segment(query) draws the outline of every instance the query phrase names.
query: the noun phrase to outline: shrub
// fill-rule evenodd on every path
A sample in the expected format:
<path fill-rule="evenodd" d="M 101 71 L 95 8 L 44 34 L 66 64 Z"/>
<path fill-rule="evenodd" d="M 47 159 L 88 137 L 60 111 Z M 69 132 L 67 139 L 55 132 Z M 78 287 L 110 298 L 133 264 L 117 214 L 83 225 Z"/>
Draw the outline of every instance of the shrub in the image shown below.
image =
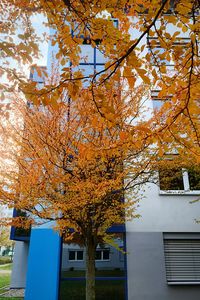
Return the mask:
<path fill-rule="evenodd" d="M 11 257 L 7 256 L 0 256 L 0 265 L 7 264 L 7 263 L 11 263 L 12 261 Z"/>

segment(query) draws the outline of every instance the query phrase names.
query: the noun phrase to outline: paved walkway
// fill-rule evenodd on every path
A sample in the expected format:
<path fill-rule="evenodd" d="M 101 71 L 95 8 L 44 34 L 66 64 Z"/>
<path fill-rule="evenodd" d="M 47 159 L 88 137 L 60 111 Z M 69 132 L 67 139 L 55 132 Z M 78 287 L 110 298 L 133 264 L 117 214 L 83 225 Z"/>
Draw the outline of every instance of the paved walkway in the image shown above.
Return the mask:
<path fill-rule="evenodd" d="M 11 270 L 1 270 L 0 268 L 0 275 L 3 274 L 11 274 Z"/>
<path fill-rule="evenodd" d="M 9 290 L 5 292 L 2 294 L 0 294 L 0 297 L 24 297 L 24 289 L 9 289 Z"/>
<path fill-rule="evenodd" d="M 24 289 L 10 289 L 8 285 L 4 290 L 3 294 L 2 292 L 3 288 L 1 289 L 0 290 L 0 296 L 1 298 L 6 297 L 22 297 L 23 299 L 24 295 Z M 7 270 L 1 269 L 4 266 L 11 265 L 9 264 L 3 264 L 5 265 L 1 265 L 0 271 L 0 275 L 2 274 L 7 275 L 11 274 L 11 270 Z"/>

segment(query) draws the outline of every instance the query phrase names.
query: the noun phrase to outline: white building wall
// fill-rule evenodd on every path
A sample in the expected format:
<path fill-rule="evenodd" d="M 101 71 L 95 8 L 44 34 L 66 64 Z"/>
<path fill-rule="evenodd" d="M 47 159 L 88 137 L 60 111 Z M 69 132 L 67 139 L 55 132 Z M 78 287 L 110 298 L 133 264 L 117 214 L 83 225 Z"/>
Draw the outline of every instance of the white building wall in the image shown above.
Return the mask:
<path fill-rule="evenodd" d="M 200 225 L 194 220 L 198 220 L 200 218 L 199 207 L 199 203 L 190 203 L 199 197 L 196 195 L 190 196 L 182 194 L 178 194 L 178 192 L 173 195 L 159 195 L 159 188 L 157 185 L 149 183 L 150 184 L 146 184 L 145 192 L 141 196 L 138 206 L 137 213 L 142 216 L 138 219 L 134 219 L 126 224 L 126 228 L 128 232 L 200 232 Z"/>

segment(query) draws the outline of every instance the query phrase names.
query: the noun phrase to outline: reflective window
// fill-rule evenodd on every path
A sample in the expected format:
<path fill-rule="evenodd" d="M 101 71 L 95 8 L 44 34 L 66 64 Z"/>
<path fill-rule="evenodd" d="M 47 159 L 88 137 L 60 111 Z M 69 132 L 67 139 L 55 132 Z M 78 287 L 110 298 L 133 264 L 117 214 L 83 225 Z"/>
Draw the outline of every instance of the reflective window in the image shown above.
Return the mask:
<path fill-rule="evenodd" d="M 95 270 L 96 268 L 96 300 L 103 300 L 107 299 L 112 300 L 125 300 L 125 282 L 126 284 L 125 267 L 123 233 L 116 235 L 115 243 L 118 245 L 118 249 L 114 248 L 109 245 L 98 245 L 96 251 Z M 85 248 L 81 248 L 77 245 L 71 243 L 70 245 L 63 243 L 62 248 L 61 278 L 60 283 L 60 293 L 59 300 L 63 300 L 67 299 L 74 300 L 85 300 L 85 256 L 86 258 Z M 121 251 L 117 250 L 121 248 Z"/>
<path fill-rule="evenodd" d="M 191 168 L 187 170 L 188 173 L 189 182 L 190 190 L 200 190 L 200 169 L 196 168 L 197 169 L 193 168 Z"/>
<path fill-rule="evenodd" d="M 182 169 L 179 169 L 173 168 L 171 169 L 163 169 L 159 171 L 159 175 L 160 187 L 161 190 L 184 190 L 184 186 L 183 179 Z"/>
<path fill-rule="evenodd" d="M 83 260 L 83 250 L 69 250 L 69 259 L 70 261 L 77 260 Z"/>
<path fill-rule="evenodd" d="M 177 168 L 167 168 L 167 165 L 165 169 L 161 169 L 159 170 L 159 174 L 160 190 L 171 190 L 175 191 L 175 190 L 179 191 L 180 190 L 188 192 L 196 191 L 200 191 L 200 172 L 199 168 L 195 167 L 187 169 Z"/>
<path fill-rule="evenodd" d="M 110 256 L 109 257 L 110 250 L 108 249 L 97 249 L 96 252 L 95 256 L 95 260 L 109 260 Z"/>

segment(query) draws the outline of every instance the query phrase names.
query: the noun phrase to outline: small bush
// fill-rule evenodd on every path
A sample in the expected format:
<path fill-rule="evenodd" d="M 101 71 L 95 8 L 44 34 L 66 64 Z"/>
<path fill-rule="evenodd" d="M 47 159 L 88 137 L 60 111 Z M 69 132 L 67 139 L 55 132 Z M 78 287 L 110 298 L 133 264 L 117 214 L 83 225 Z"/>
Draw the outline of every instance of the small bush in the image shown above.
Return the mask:
<path fill-rule="evenodd" d="M 0 256 L 0 265 L 7 264 L 7 263 L 11 263 L 12 261 L 11 257 L 5 256 Z"/>

